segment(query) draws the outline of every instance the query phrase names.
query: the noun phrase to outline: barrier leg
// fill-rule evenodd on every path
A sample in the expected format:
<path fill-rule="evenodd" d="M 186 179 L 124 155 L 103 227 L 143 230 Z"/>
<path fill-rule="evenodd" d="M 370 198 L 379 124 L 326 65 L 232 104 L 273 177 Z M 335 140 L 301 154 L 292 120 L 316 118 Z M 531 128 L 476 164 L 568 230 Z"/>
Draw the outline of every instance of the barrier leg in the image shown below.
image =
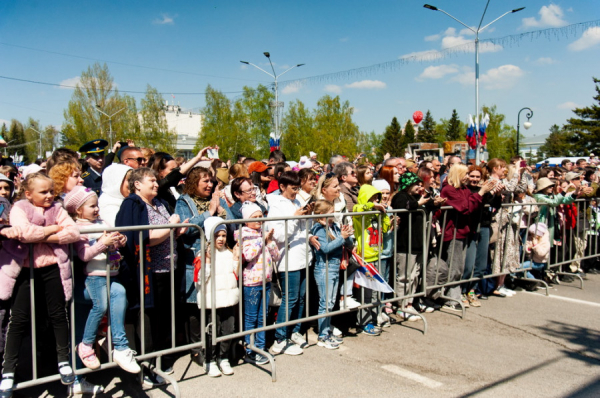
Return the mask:
<path fill-rule="evenodd" d="M 514 278 L 516 279 L 525 281 L 530 282 L 537 282 L 542 285 L 544 286 L 546 296 L 549 296 L 549 288 L 548 284 L 544 281 L 539 279 L 531 278 L 524 278 L 520 277 L 518 278 Z"/>
<path fill-rule="evenodd" d="M 276 376 L 276 365 L 274 356 L 273 356 L 268 352 L 261 349 L 260 349 L 254 345 L 255 339 L 255 333 L 251 333 L 253 334 L 250 334 L 250 344 L 246 347 L 253 351 L 258 353 L 264 356 L 269 359 L 270 367 L 271 365 L 271 370 L 272 382 L 276 382 L 277 381 Z"/>
<path fill-rule="evenodd" d="M 580 289 L 583 290 L 583 279 L 580 275 L 572 273 L 557 271 L 556 274 L 559 275 L 564 275 L 573 277 L 579 279 L 580 283 Z"/>
<path fill-rule="evenodd" d="M 445 300 L 447 301 L 451 301 L 456 302 L 460 305 L 462 312 L 461 319 L 464 319 L 466 314 L 466 310 L 465 307 L 461 301 L 447 296 L 441 295 L 440 298 Z M 442 308 L 443 310 L 443 307 Z"/>
<path fill-rule="evenodd" d="M 422 321 L 424 326 L 423 329 L 423 334 L 424 336 L 427 332 L 428 328 L 428 324 L 426 319 L 422 314 L 417 311 L 411 312 L 407 312 L 405 308 L 404 302 L 401 302 L 401 304 L 400 308 L 403 313 L 408 313 L 408 314 L 420 317 Z M 402 323 L 404 323 L 404 320 L 402 320 Z"/>
<path fill-rule="evenodd" d="M 173 387 L 174 393 L 176 398 L 180 398 L 181 396 L 179 387 L 177 381 L 170 375 L 165 374 L 161 369 L 162 356 L 156 357 L 156 366 L 152 365 L 147 361 L 142 362 L 141 365 L 157 375 L 163 378 Z M 141 375 L 143 379 L 143 372 L 142 370 Z"/>

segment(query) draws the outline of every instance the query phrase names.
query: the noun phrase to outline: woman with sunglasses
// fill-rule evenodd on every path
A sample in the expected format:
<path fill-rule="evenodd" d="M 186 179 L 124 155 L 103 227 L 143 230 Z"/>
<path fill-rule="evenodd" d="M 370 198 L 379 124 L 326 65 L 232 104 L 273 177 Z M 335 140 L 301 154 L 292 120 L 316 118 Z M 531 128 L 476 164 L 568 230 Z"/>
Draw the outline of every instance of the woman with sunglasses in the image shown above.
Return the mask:
<path fill-rule="evenodd" d="M 230 211 L 234 219 L 243 219 L 241 208 L 243 203 L 248 201 L 249 202 L 255 203 L 260 207 L 263 214 L 266 214 L 267 208 L 257 201 L 257 195 L 254 184 L 253 184 L 251 179 L 246 177 L 235 178 L 231 183 L 231 194 L 235 201 L 235 203 L 230 207 Z"/>

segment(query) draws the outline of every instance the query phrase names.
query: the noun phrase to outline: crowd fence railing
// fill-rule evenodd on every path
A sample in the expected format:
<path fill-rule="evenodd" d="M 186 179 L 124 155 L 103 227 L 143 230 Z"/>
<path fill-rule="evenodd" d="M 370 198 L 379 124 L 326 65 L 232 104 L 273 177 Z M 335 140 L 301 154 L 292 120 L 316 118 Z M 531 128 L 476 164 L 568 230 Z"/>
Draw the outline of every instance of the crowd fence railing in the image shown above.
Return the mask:
<path fill-rule="evenodd" d="M 488 246 L 495 246 L 486 262 L 493 264 L 485 275 L 475 276 L 475 267 L 465 275 L 464 266 L 467 238 L 458 239 L 456 226 L 471 223 L 480 235 L 483 215 L 464 215 L 449 206 L 428 210 L 392 210 L 385 213 L 375 211 L 220 221 L 208 234 L 213 234 L 218 225 L 223 224 L 241 233 L 240 226 L 248 222 L 261 222 L 262 248 L 269 230 L 276 229 L 275 241 L 282 254 L 279 273 L 286 298 L 290 298 L 290 264 L 301 273 L 306 287 L 303 296 L 296 299 L 305 303 L 302 313 L 292 314 L 290 308 L 299 305 L 285 298 L 285 317 L 271 325 L 267 323 L 268 306 L 262 305 L 262 326 L 244 330 L 243 247 L 239 244 L 233 249 L 238 251 L 240 262 L 238 273 L 239 303 L 237 307 L 237 329 L 231 334 L 218 336 L 217 313 L 217 285 L 211 282 L 211 291 L 199 295 L 200 341 L 178 346 L 176 342 L 176 286 L 175 273 L 176 229 L 184 227 L 197 229 L 200 242 L 201 263 L 205 265 L 207 248 L 214 260 L 217 249 L 213 238 L 207 246 L 204 229 L 195 224 L 172 224 L 160 226 L 138 226 L 96 229 L 87 227 L 82 233 L 120 232 L 133 231 L 139 233 L 139 240 L 143 241 L 143 231 L 169 228 L 170 272 L 170 347 L 150 352 L 146 350 L 146 322 L 140 321 L 138 328 L 140 351 L 136 358 L 143 367 L 167 380 L 173 387 L 176 397 L 181 395 L 176 379 L 162 371 L 161 363 L 163 356 L 200 348 L 205 351 L 223 341 L 250 337 L 246 348 L 269 358 L 272 382 L 276 380 L 276 366 L 274 358 L 267 350 L 255 346 L 257 333 L 308 323 L 327 317 L 356 313 L 359 325 L 366 323 L 377 323 L 377 316 L 388 303 L 395 303 L 400 311 L 410 310 L 410 303 L 428 297 L 435 297 L 459 305 L 463 320 L 466 312 L 460 294 L 456 296 L 457 286 L 476 283 L 489 278 L 501 278 L 511 274 L 518 278 L 543 284 L 548 295 L 548 285 L 543 279 L 527 277 L 527 273 L 534 269 L 532 263 L 526 261 L 525 239 L 528 228 L 539 220 L 543 209 L 549 214 L 554 207 L 544 203 L 510 203 L 493 210 L 486 205 L 485 211 L 492 211 L 496 221 L 484 226 L 495 241 Z M 377 256 L 373 264 L 391 283 L 392 293 L 371 292 L 361 287 L 358 309 L 350 309 L 343 303 L 339 309 L 331 309 L 326 299 L 324 314 L 315 314 L 311 309 L 311 298 L 320 296 L 312 285 L 313 237 L 309 230 L 319 219 L 327 225 L 331 220 L 361 228 L 359 257 L 365 262 L 365 247 L 370 246 L 390 257 Z M 580 261 L 598 258 L 598 227 L 596 219 L 592 229 L 589 215 L 590 203 L 589 199 L 576 201 L 570 208 L 571 222 L 562 224 L 570 227 L 554 232 L 553 242 L 558 241 L 561 245 L 553 245 L 546 269 L 561 275 L 571 275 L 579 279 L 583 289 L 583 281 L 577 271 Z M 20 389 L 60 380 L 59 374 L 38 378 L 36 308 L 31 305 L 32 378 L 15 386 Z M 68 302 L 71 331 L 71 361 L 76 365 L 75 299 Z M 340 272 L 336 297 L 351 290 L 352 279 L 347 269 Z M 139 302 L 144 304 L 144 274 L 145 252 L 140 249 L 138 273 L 140 290 Z M 97 370 L 117 367 L 111 356 L 110 316 L 108 316 L 107 348 L 109 360 Z M 202 266 L 199 273 L 199 281 L 216 280 L 216 263 L 207 275 L 206 267 Z M 33 272 L 33 245 L 30 246 L 31 303 L 35 303 L 35 290 Z M 324 292 L 330 291 L 329 256 L 326 255 Z M 267 303 L 267 270 L 263 266 L 262 302 Z M 398 253 L 397 246 L 399 232 L 407 240 L 406 253 Z M 409 315 L 419 317 L 423 322 L 423 334 L 427 332 L 428 325 L 423 313 L 412 311 Z M 453 223 L 452 239 L 444 241 L 444 233 L 449 223 Z M 413 251 L 415 232 L 423 250 Z M 107 262 L 107 297 L 110 297 L 110 270 Z M 138 319 L 145 320 L 146 308 L 140 304 Z M 75 370 L 78 376 L 96 371 L 84 368 Z M 578 267 L 570 272 L 558 269 L 566 266 Z M 207 307 L 207 294 L 211 294 L 211 306 Z M 207 324 L 207 310 L 213 321 Z M 263 249 L 262 260 L 265 265 L 266 253 Z M 390 230 L 383 230 L 389 219 Z M 71 262 L 73 276 L 77 272 Z M 390 252 L 385 246 L 391 242 Z M 71 260 L 74 254 L 71 245 Z M 461 261 L 454 261 L 457 255 Z"/>

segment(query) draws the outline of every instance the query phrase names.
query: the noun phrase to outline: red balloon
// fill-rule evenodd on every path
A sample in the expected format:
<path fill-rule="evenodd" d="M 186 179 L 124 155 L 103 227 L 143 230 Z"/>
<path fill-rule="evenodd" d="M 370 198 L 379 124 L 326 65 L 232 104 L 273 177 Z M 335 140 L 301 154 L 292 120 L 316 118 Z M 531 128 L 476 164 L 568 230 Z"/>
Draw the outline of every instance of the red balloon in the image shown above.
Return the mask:
<path fill-rule="evenodd" d="M 423 113 L 420 111 L 415 111 L 413 115 L 413 119 L 416 124 L 419 124 L 423 119 Z"/>

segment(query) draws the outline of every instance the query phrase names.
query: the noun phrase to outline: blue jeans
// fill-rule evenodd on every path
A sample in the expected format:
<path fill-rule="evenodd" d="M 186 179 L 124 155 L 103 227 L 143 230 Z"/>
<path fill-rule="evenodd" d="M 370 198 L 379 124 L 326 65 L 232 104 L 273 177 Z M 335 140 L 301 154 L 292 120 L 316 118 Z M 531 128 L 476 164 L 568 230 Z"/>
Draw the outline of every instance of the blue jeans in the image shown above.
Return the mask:
<path fill-rule="evenodd" d="M 339 263 L 330 263 L 328 267 L 326 263 L 317 263 L 315 266 L 314 274 L 319 294 L 319 305 L 318 314 L 321 315 L 333 310 L 335 302 L 339 280 Z M 319 338 L 326 338 L 332 333 L 331 326 L 331 317 L 318 318 L 318 332 Z"/>
<path fill-rule="evenodd" d="M 465 260 L 465 269 L 463 275 L 463 279 L 480 278 L 484 276 L 488 263 L 488 257 L 490 233 L 490 227 L 481 227 L 479 233 L 472 234 L 467 241 L 467 250 Z M 476 286 L 477 282 L 468 282 L 462 285 L 462 293 L 466 294 Z"/>
<path fill-rule="evenodd" d="M 531 271 L 535 271 L 533 272 L 537 275 L 532 274 L 530 271 L 527 271 L 527 278 L 537 279 L 541 279 L 543 275 L 543 272 L 546 268 L 546 263 L 539 263 L 531 261 L 528 260 L 523 263 L 522 268 L 531 268 Z"/>
<path fill-rule="evenodd" d="M 102 276 L 86 276 L 85 283 L 84 297 L 92 301 L 93 306 L 88 316 L 83 336 L 82 342 L 89 345 L 93 344 L 96 338 L 98 328 L 103 317 L 107 311 L 109 303 L 107 295 L 107 290 L 106 277 Z M 125 329 L 124 325 L 127 302 L 125 289 L 115 278 L 111 277 L 110 294 L 110 321 L 112 341 L 116 350 L 121 351 L 129 348 L 129 344 L 125 334 Z"/>
<path fill-rule="evenodd" d="M 288 284 L 286 293 L 286 272 L 280 272 L 279 275 L 282 294 L 282 301 L 278 312 L 276 324 L 301 318 L 304 311 L 305 303 L 306 281 L 306 269 L 295 271 L 287 271 Z M 286 327 L 281 327 L 276 329 L 275 338 L 278 341 L 289 339 L 292 333 L 300 332 L 301 327 L 301 323 Z"/>
<path fill-rule="evenodd" d="M 245 331 L 263 327 L 264 320 L 263 313 L 263 307 L 268 311 L 268 306 L 271 284 L 269 281 L 265 286 L 265 299 L 263 302 L 263 288 L 262 284 L 258 286 L 243 286 L 244 310 L 244 329 Z M 265 332 L 263 331 L 255 334 L 255 346 L 260 349 L 265 349 Z M 246 335 L 245 340 L 247 344 L 250 344 L 250 335 Z M 246 349 L 247 353 L 249 354 L 253 351 Z"/>

